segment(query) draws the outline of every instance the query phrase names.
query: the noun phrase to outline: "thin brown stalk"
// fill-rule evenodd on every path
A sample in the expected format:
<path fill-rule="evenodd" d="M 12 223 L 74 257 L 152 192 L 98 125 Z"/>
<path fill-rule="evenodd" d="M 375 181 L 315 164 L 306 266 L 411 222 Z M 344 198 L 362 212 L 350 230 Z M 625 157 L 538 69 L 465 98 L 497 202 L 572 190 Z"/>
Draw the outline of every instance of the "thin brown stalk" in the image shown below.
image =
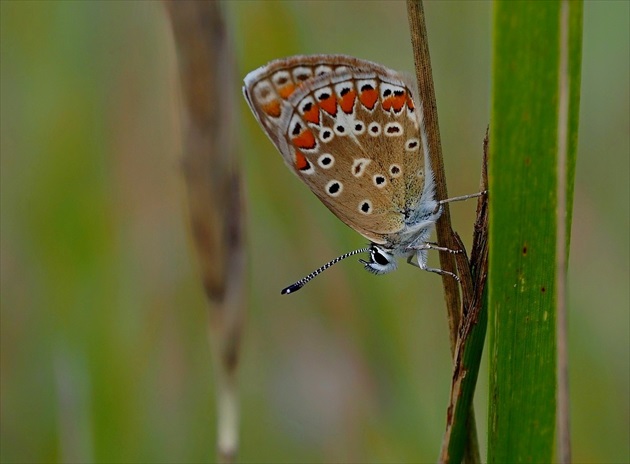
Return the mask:
<path fill-rule="evenodd" d="M 204 2 L 167 0 L 165 4 L 171 21 L 176 46 L 181 80 L 184 127 L 184 142 L 182 166 L 186 184 L 191 230 L 196 248 L 201 277 L 209 307 L 209 336 L 215 363 L 218 432 L 216 449 L 217 461 L 224 463 L 235 462 L 238 447 L 238 411 L 236 375 L 240 350 L 240 341 L 245 315 L 244 292 L 244 267 L 245 259 L 243 233 L 244 227 L 243 189 L 237 159 L 237 150 L 235 137 L 236 81 L 229 38 L 218 2 Z"/>
<path fill-rule="evenodd" d="M 470 446 L 478 446 L 476 438 L 472 439 L 471 434 L 476 433 L 472 411 L 472 404 L 486 332 L 487 320 L 487 310 L 484 296 L 488 265 L 488 196 L 484 195 L 478 199 L 477 214 L 474 230 L 471 257 L 469 262 L 464 252 L 456 256 L 459 273 L 461 279 L 464 308 L 462 322 L 459 332 L 455 356 L 450 399 L 447 415 L 446 431 L 443 439 L 440 462 L 459 462 L 463 458 L 468 462 L 478 462 L 479 450 L 465 447 L 462 439 L 467 433 Z M 482 176 L 480 190 L 486 192 L 488 188 L 487 169 L 488 143 L 488 134 L 486 134 L 483 150 Z M 463 251 L 463 244 L 456 233 L 455 237 Z"/>
<path fill-rule="evenodd" d="M 448 199 L 448 194 L 442 154 L 436 100 L 434 88 L 423 4 L 421 0 L 407 0 L 407 6 L 418 87 L 419 99 L 422 103 L 423 116 L 427 133 L 430 160 L 435 179 L 437 199 Z M 449 327 L 451 354 L 455 356 L 461 316 L 461 300 L 457 281 L 450 276 L 444 275 L 442 279 L 446 303 Z M 450 249 L 457 249 L 458 245 L 452 229 L 449 206 L 445 203 L 442 215 L 436 225 L 437 238 L 440 245 Z M 466 462 L 473 463 L 480 462 L 474 416 L 474 412 L 471 407 L 469 423 L 469 429 Z M 455 258 L 451 253 L 440 252 L 440 266 L 444 271 L 455 272 Z"/>
<path fill-rule="evenodd" d="M 423 4 L 421 0 L 408 0 L 407 5 L 418 87 L 419 99 L 422 103 L 424 120 L 428 138 L 429 154 L 436 185 L 436 194 L 438 199 L 448 199 L 448 194 L 443 161 L 437 110 L 428 43 Z M 442 278 L 444 287 L 449 323 L 451 352 L 454 353 L 460 319 L 461 304 L 458 284 L 452 277 L 445 275 Z M 443 212 L 435 227 L 439 244 L 450 249 L 455 249 L 456 244 L 453 238 L 449 207 L 448 203 L 443 205 Z M 455 273 L 455 259 L 453 255 L 445 252 L 440 252 L 440 263 L 441 269 Z"/>

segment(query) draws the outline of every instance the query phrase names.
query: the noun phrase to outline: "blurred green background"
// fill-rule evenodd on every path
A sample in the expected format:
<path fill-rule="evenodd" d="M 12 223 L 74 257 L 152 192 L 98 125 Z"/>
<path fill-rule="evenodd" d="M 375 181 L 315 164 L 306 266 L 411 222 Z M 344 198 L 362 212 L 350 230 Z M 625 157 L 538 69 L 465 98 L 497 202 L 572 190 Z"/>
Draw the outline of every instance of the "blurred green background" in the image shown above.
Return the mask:
<path fill-rule="evenodd" d="M 207 314 L 188 232 L 179 161 L 181 153 L 178 70 L 168 18 L 160 2 L 16 2 L 0 1 L 1 179 L 1 299 L 0 458 L 2 462 L 196 462 L 213 460 L 215 407 L 210 354 L 206 336 Z M 281 297 L 278 291 L 338 254 L 362 246 L 365 240 L 334 218 L 286 168 L 240 98 L 242 152 L 248 192 L 249 311 L 240 376 L 242 403 L 242 462 L 435 462 L 443 433 L 450 378 L 448 336 L 440 279 L 405 265 L 391 275 L 375 278 L 350 259 L 328 271 L 295 296 Z M 575 462 L 628 462 L 630 458 L 630 312 L 629 289 L 630 67 L 629 2 L 585 3 L 582 104 L 572 244 L 569 273 L 571 397 Z M 274 58 L 297 53 L 345 53 L 413 72 L 404 2 L 316 2 L 242 2 L 222 4 L 233 35 L 239 77 Z M 428 2 L 426 12 L 449 190 L 453 196 L 477 191 L 482 138 L 489 118 L 492 3 L 486 2 Z M 488 373 L 481 372 L 476 403 L 480 441 L 485 449 Z M 470 242 L 474 203 L 453 206 L 454 227 Z"/>

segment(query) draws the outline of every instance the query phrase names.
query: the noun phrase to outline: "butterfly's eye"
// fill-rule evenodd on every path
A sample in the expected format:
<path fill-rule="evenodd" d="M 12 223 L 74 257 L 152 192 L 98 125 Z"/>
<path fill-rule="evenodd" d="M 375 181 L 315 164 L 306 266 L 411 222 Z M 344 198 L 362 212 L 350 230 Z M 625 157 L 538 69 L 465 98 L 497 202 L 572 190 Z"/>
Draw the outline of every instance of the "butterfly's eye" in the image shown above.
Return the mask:
<path fill-rule="evenodd" d="M 391 272 L 397 268 L 396 260 L 389 250 L 383 248 L 373 243 L 370 248 L 370 262 L 361 261 L 364 265 L 366 270 L 375 274 L 383 274 Z"/>
<path fill-rule="evenodd" d="M 372 251 L 372 259 L 377 263 L 384 266 L 389 264 L 389 260 L 382 254 L 377 250 Z"/>

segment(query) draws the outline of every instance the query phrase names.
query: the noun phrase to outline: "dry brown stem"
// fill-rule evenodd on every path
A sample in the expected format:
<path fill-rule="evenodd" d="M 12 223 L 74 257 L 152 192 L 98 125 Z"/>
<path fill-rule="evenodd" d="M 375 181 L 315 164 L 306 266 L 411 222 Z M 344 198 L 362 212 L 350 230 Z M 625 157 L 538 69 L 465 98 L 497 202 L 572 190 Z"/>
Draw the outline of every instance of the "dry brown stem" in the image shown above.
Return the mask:
<path fill-rule="evenodd" d="M 436 184 L 436 194 L 438 199 L 448 199 L 448 194 L 441 145 L 436 102 L 423 4 L 421 0 L 407 0 L 408 14 L 419 95 L 419 101 L 421 101 L 425 126 L 427 132 L 430 160 Z M 448 275 L 443 275 L 442 279 L 447 310 L 449 328 L 451 355 L 455 357 L 462 310 L 460 295 L 457 281 Z M 439 245 L 453 250 L 460 249 L 459 245 L 452 228 L 448 204 L 444 204 L 443 212 L 436 225 L 436 231 Z M 466 462 L 471 463 L 480 462 L 474 414 L 471 408 L 469 423 L 469 430 Z M 454 273 L 456 265 L 454 255 L 446 252 L 440 252 L 440 269 Z M 464 274 L 465 286 L 472 287 L 469 272 Z"/>
<path fill-rule="evenodd" d="M 237 161 L 237 148 L 234 136 L 236 101 L 235 78 L 229 39 L 218 2 L 177 1 L 171 0 L 165 2 L 171 22 L 177 49 L 182 92 L 184 127 L 184 144 L 182 166 L 185 177 L 191 228 L 210 312 L 210 339 L 215 360 L 218 418 L 217 461 L 222 462 L 233 462 L 238 448 L 238 411 L 236 389 L 236 372 L 239 356 L 241 334 L 245 315 L 244 292 L 244 220 L 243 187 Z"/>

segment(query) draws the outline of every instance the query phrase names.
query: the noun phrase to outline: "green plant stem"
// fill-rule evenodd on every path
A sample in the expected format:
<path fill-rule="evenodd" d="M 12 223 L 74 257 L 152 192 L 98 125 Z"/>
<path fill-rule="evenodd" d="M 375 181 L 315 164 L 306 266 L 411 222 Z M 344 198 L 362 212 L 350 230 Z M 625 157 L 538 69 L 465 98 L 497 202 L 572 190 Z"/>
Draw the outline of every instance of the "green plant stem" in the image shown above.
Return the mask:
<path fill-rule="evenodd" d="M 575 160 L 575 140 L 577 136 L 577 113 L 575 80 L 579 81 L 579 46 L 574 46 L 582 27 L 568 29 L 568 36 L 564 41 L 560 33 L 562 21 L 561 2 L 496 2 L 494 16 L 493 90 L 489 171 L 490 200 L 490 259 L 488 292 L 490 339 L 489 351 L 490 369 L 490 399 L 488 445 L 489 463 L 510 462 L 552 462 L 555 441 L 557 344 L 556 336 L 557 302 L 559 283 L 558 265 L 557 238 L 558 227 L 569 232 Z M 568 2 L 570 18 L 575 14 L 581 17 L 581 2 Z M 562 82 L 571 89 L 568 99 L 561 96 Z M 559 188 L 565 199 L 558 210 Z M 567 62 L 562 65 L 563 46 Z M 566 250 L 569 235 L 562 241 Z M 564 160 L 559 158 L 559 151 L 563 151 Z"/>

